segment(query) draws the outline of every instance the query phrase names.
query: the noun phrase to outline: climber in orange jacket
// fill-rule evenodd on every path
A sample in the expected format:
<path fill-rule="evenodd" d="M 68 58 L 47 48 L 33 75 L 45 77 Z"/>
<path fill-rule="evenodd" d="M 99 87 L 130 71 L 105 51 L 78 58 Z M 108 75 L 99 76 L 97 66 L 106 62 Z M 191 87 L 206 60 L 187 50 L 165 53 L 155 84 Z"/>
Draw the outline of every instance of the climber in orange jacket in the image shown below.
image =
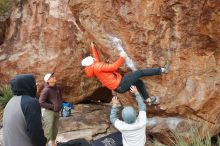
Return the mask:
<path fill-rule="evenodd" d="M 127 55 L 124 52 L 120 53 L 120 57 L 114 63 L 110 64 L 101 61 L 97 51 L 93 42 L 91 45 L 93 56 L 89 56 L 82 60 L 81 64 L 83 65 L 81 66 L 85 66 L 85 70 L 87 77 L 91 77 L 96 76 L 99 81 L 106 87 L 111 90 L 113 90 L 119 93 L 123 93 L 130 90 L 131 85 L 135 85 L 144 98 L 147 103 L 152 104 L 156 101 L 157 98 L 153 96 L 150 98 L 143 82 L 140 78 L 146 76 L 160 75 L 163 73 L 168 73 L 169 71 L 169 66 L 168 62 L 163 68 L 152 68 L 139 70 L 132 72 L 129 73 L 123 76 L 118 73 L 118 70 L 123 64 Z"/>

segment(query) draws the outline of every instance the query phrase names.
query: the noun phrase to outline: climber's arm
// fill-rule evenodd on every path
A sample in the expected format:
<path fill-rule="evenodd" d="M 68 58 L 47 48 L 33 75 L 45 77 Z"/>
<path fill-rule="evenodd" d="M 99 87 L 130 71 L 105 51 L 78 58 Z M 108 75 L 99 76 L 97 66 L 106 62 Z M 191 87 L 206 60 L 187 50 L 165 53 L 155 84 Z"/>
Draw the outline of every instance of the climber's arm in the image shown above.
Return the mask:
<path fill-rule="evenodd" d="M 131 92 L 135 94 L 136 98 L 136 100 L 138 104 L 139 111 L 146 111 L 146 106 L 143 101 L 143 100 L 138 91 L 136 87 L 137 86 L 131 86 L 130 89 Z"/>
<path fill-rule="evenodd" d="M 118 70 L 118 68 L 122 66 L 125 60 L 126 59 L 120 56 L 118 60 L 111 64 L 103 64 L 103 66 L 101 68 L 102 71 L 105 72 L 113 72 Z"/>
<path fill-rule="evenodd" d="M 117 98 L 118 97 L 113 97 L 112 100 L 113 105 L 111 109 L 110 120 L 113 125 L 114 125 L 116 120 L 118 119 L 118 115 L 117 114 L 119 110 L 118 108 L 119 102 Z"/>

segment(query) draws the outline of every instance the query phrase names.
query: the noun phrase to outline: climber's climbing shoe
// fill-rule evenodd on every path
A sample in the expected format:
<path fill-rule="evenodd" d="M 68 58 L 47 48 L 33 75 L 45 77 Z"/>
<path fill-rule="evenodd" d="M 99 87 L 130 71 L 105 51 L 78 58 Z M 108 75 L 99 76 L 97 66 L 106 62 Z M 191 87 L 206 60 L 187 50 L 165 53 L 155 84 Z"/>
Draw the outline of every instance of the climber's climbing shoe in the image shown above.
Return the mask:
<path fill-rule="evenodd" d="M 169 61 L 166 61 L 166 63 L 163 68 L 165 69 L 164 73 L 169 73 L 170 68 L 170 64 Z"/>
<path fill-rule="evenodd" d="M 159 98 L 155 96 L 152 96 L 145 100 L 145 101 L 149 106 L 152 105 L 160 104 L 159 103 Z"/>

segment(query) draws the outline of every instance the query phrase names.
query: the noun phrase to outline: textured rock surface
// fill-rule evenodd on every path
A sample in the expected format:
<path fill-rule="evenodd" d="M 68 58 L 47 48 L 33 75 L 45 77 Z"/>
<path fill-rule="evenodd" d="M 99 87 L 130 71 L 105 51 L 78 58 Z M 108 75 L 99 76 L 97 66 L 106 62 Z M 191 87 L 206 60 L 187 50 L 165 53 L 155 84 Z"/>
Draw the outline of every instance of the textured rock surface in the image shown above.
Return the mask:
<path fill-rule="evenodd" d="M 85 138 L 88 140 L 93 140 L 98 136 L 103 134 L 104 133 L 110 133 L 108 132 L 112 130 L 111 125 L 109 122 L 110 106 L 106 106 L 98 104 L 89 104 L 87 105 L 79 105 L 75 106 L 74 110 L 72 110 L 72 116 L 68 118 L 64 117 L 60 119 L 60 123 L 58 141 L 65 141 L 78 138 Z"/>
<path fill-rule="evenodd" d="M 31 72 L 36 75 L 38 83 L 42 85 L 42 78 L 45 73 L 51 71 L 55 71 L 58 78 L 63 89 L 64 96 L 69 98 L 76 103 L 88 99 L 93 94 L 97 95 L 103 91 L 100 84 L 94 79 L 87 79 L 80 64 L 82 58 L 90 54 L 89 42 L 94 41 L 97 43 L 102 59 L 116 60 L 118 56 L 117 50 L 113 49 L 108 37 L 113 36 L 121 39 L 125 50 L 129 56 L 136 64 L 138 68 L 155 67 L 164 65 L 165 60 L 171 61 L 171 70 L 169 74 L 161 76 L 144 78 L 146 84 L 151 95 L 156 95 L 161 97 L 161 105 L 150 108 L 149 112 L 152 116 L 173 117 L 179 117 L 196 121 L 206 122 L 215 127 L 212 133 L 216 133 L 220 122 L 220 97 L 220 24 L 220 0 L 171 0 L 167 1 L 161 0 L 118 0 L 114 1 L 110 0 L 96 0 L 92 1 L 88 0 L 32 0 L 28 1 L 21 1 L 17 8 L 13 12 L 10 19 L 10 26 L 5 34 L 6 38 L 0 48 L 0 83 L 7 82 L 14 74 Z M 133 100 L 125 100 L 124 104 L 128 104 Z M 105 98 L 105 94 L 101 94 L 100 98 Z M 125 66 L 122 70 L 126 71 Z M 108 92 L 108 96 L 112 95 Z"/>
<path fill-rule="evenodd" d="M 15 6 L 16 2 L 17 1 L 11 0 L 1 0 L 0 5 L 0 45 L 4 42 L 6 31 L 7 28 L 9 24 L 8 24 L 11 12 L 13 11 L 13 6 Z"/>

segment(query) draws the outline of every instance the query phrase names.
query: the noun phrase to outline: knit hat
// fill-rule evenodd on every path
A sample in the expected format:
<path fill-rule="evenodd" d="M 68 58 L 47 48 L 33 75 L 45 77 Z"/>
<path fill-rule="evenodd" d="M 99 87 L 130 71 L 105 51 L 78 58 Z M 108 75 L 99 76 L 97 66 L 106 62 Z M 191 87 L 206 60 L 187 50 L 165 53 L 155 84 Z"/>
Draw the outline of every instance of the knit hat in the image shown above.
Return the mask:
<path fill-rule="evenodd" d="M 136 112 L 133 107 L 129 106 L 128 106 L 124 107 L 124 109 L 122 111 L 122 117 L 125 122 L 129 124 L 131 124 L 135 122 L 136 118 Z"/>
<path fill-rule="evenodd" d="M 93 57 L 89 56 L 85 58 L 84 58 L 81 63 L 83 67 L 84 66 L 89 66 L 93 64 L 94 62 L 94 61 Z"/>
<path fill-rule="evenodd" d="M 44 80 L 46 83 L 49 79 L 54 73 L 47 73 L 44 77 Z"/>

